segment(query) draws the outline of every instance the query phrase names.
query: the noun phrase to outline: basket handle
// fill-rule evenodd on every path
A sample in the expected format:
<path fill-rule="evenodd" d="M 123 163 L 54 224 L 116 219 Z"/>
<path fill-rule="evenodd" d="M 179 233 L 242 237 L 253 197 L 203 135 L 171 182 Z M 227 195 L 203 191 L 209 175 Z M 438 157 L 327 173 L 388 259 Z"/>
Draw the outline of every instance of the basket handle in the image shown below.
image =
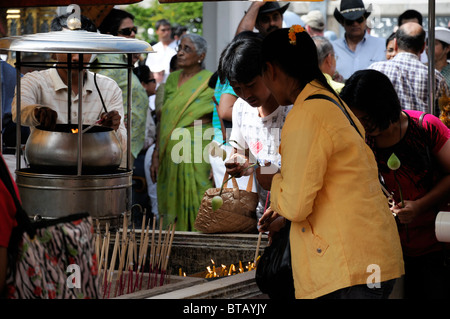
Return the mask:
<path fill-rule="evenodd" d="M 253 187 L 253 179 L 254 175 L 253 174 L 249 176 L 248 185 L 247 183 L 246 191 L 251 192 Z M 231 180 L 232 180 L 233 186 L 235 188 L 239 188 L 239 187 L 235 178 L 233 176 Z M 222 183 L 222 184 L 229 178 L 229 174 L 226 172 L 225 171 L 224 177 Z"/>
<path fill-rule="evenodd" d="M 240 198 L 239 193 L 239 186 L 237 182 L 235 177 L 232 177 L 231 180 L 232 180 L 233 188 L 233 196 L 235 199 L 239 199 Z M 253 174 L 249 176 L 249 180 L 247 184 L 246 190 L 247 192 L 251 192 L 252 191 L 253 183 L 253 178 L 254 178 Z M 229 174 L 225 172 L 224 177 L 222 184 L 229 178 Z"/>

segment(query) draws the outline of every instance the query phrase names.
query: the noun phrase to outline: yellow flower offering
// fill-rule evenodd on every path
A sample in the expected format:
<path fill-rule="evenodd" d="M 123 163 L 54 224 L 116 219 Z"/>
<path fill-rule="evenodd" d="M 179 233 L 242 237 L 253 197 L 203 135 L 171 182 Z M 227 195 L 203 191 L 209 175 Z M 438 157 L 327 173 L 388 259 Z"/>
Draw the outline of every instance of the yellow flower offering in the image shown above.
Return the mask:
<path fill-rule="evenodd" d="M 305 32 L 305 29 L 300 25 L 292 25 L 289 30 L 289 33 L 288 33 L 290 41 L 290 44 L 295 45 L 296 45 L 296 34 L 301 32 Z"/>

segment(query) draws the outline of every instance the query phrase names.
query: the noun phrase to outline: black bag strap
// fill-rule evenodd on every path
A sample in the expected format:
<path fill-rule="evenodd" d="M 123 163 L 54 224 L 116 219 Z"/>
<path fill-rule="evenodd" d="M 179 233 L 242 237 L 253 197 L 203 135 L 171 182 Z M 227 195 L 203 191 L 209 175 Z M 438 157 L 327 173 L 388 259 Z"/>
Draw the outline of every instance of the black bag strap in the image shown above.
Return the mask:
<path fill-rule="evenodd" d="M 332 98 L 326 95 L 322 94 L 316 94 L 308 97 L 306 100 L 315 99 L 325 99 L 330 101 L 337 105 L 343 112 L 346 116 L 350 122 L 350 123 L 356 130 L 360 136 L 364 139 L 364 138 L 357 127 L 350 115 L 348 113 L 344 106 L 343 106 L 336 101 Z M 379 174 L 379 181 L 383 191 L 387 197 L 390 194 L 387 192 L 385 184 L 381 174 Z"/>
<path fill-rule="evenodd" d="M 343 106 L 335 100 L 332 98 L 326 95 L 322 94 L 316 94 L 308 97 L 306 100 L 317 99 L 325 99 L 332 102 L 333 103 L 339 107 L 346 116 L 350 123 L 356 130 L 361 137 L 363 137 L 356 125 L 344 106 Z"/>
<path fill-rule="evenodd" d="M 423 120 L 424 118 L 428 113 L 425 112 L 421 114 L 419 118 L 419 124 L 422 129 L 423 127 Z"/>
<path fill-rule="evenodd" d="M 423 134 L 424 138 L 425 138 L 427 134 L 427 130 L 423 127 L 423 122 L 424 118 L 428 113 L 425 112 L 421 114 L 418 121 L 420 129 Z M 434 170 L 434 166 L 432 154 L 429 146 L 427 142 L 426 144 L 426 148 L 427 158 L 428 160 L 432 171 Z"/>

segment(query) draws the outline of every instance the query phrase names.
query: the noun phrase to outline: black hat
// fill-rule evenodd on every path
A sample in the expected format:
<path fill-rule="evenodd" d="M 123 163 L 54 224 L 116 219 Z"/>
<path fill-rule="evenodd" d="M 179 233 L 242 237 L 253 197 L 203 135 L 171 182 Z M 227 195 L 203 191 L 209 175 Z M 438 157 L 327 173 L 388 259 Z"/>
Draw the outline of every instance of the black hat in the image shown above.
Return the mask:
<path fill-rule="evenodd" d="M 336 7 L 334 12 L 334 16 L 338 22 L 342 24 L 346 20 L 358 20 L 363 14 L 366 19 L 369 16 L 372 10 L 372 6 L 370 3 L 369 8 L 365 9 L 364 4 L 362 0 L 342 0 L 340 4 L 340 11 Z"/>
<path fill-rule="evenodd" d="M 262 6 L 261 6 L 258 12 L 258 15 L 275 11 L 279 11 L 282 14 L 286 11 L 290 3 L 288 3 L 282 7 L 281 8 L 278 2 L 273 2 L 269 1 L 271 2 L 267 2 Z"/>

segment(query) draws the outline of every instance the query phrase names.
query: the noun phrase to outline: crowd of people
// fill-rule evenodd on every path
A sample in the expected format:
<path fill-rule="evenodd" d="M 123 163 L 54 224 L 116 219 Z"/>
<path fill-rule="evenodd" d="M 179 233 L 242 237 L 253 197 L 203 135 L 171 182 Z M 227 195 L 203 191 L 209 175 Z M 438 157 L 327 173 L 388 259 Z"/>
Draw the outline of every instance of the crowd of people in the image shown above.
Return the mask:
<path fill-rule="evenodd" d="M 287 224 L 291 230 L 291 255 L 296 298 L 388 298 L 398 278 L 405 279 L 403 296 L 407 298 L 450 298 L 450 251 L 446 245 L 437 241 L 433 228 L 437 213 L 450 202 L 450 131 L 438 117 L 440 113 L 439 100 L 450 95 L 450 29 L 436 27 L 435 44 L 428 43 L 420 12 L 409 10 L 400 16 L 394 33 L 387 39 L 372 36 L 366 22 L 372 11 L 360 0 L 343 0 L 333 15 L 346 31 L 341 38 L 328 31 L 320 11 L 312 11 L 301 17 L 305 24 L 283 28 L 283 16 L 289 5 L 276 2 L 252 2 L 238 26 L 234 37 L 222 52 L 216 72 L 206 70 L 205 65 L 208 43 L 202 36 L 181 31 L 174 38 L 171 23 L 164 18 L 154 25 L 159 41 L 153 47 L 158 51 L 145 59 L 137 55 L 132 82 L 132 104 L 131 151 L 134 161 L 142 156 L 152 216 L 162 219 L 164 227 L 176 221 L 177 230 L 192 231 L 203 194 L 208 188 L 220 187 L 225 173 L 237 177 L 243 190 L 251 178 L 260 197 L 256 212 L 259 231 L 268 233 L 270 238 Z M 67 76 L 62 69 L 50 69 L 23 75 L 21 122 L 32 129 L 37 124 L 51 126 L 67 117 L 55 96 L 63 92 L 52 89 L 59 82 L 67 83 Z M 98 80 L 108 94 L 109 114 L 89 106 L 89 112 L 83 119 L 95 121 L 100 116 L 124 138 L 126 110 L 126 71 L 102 69 Z M 134 38 L 137 31 L 132 14 L 114 8 L 98 29 L 102 33 Z M 429 101 L 427 50 L 435 50 L 435 101 Z M 4 253 L 14 218 L 13 213 L 0 220 L 0 225 L 10 225 L 0 234 L 0 254 Z M 377 265 L 380 270 L 376 287 L 367 286 L 368 265 Z M 226 158 L 213 158 L 208 150 L 213 140 L 227 153 Z M 101 54 L 95 58 L 99 63 L 124 61 L 124 55 Z M 387 162 L 393 153 L 400 159 L 401 165 L 395 172 Z M 65 17 L 56 18 L 51 30 L 56 31 L 65 27 Z M 4 211 L 13 209 L 10 200 L 2 199 L 0 206 Z M 83 20 L 83 30 L 96 31 L 95 27 Z M 86 85 L 92 81 L 93 73 L 86 70 Z M 73 63 L 78 63 L 78 55 L 73 54 Z M 13 100 L 12 121 L 16 117 Z M 395 202 L 389 206 L 387 197 Z M 56 55 L 62 61 L 65 55 Z"/>

